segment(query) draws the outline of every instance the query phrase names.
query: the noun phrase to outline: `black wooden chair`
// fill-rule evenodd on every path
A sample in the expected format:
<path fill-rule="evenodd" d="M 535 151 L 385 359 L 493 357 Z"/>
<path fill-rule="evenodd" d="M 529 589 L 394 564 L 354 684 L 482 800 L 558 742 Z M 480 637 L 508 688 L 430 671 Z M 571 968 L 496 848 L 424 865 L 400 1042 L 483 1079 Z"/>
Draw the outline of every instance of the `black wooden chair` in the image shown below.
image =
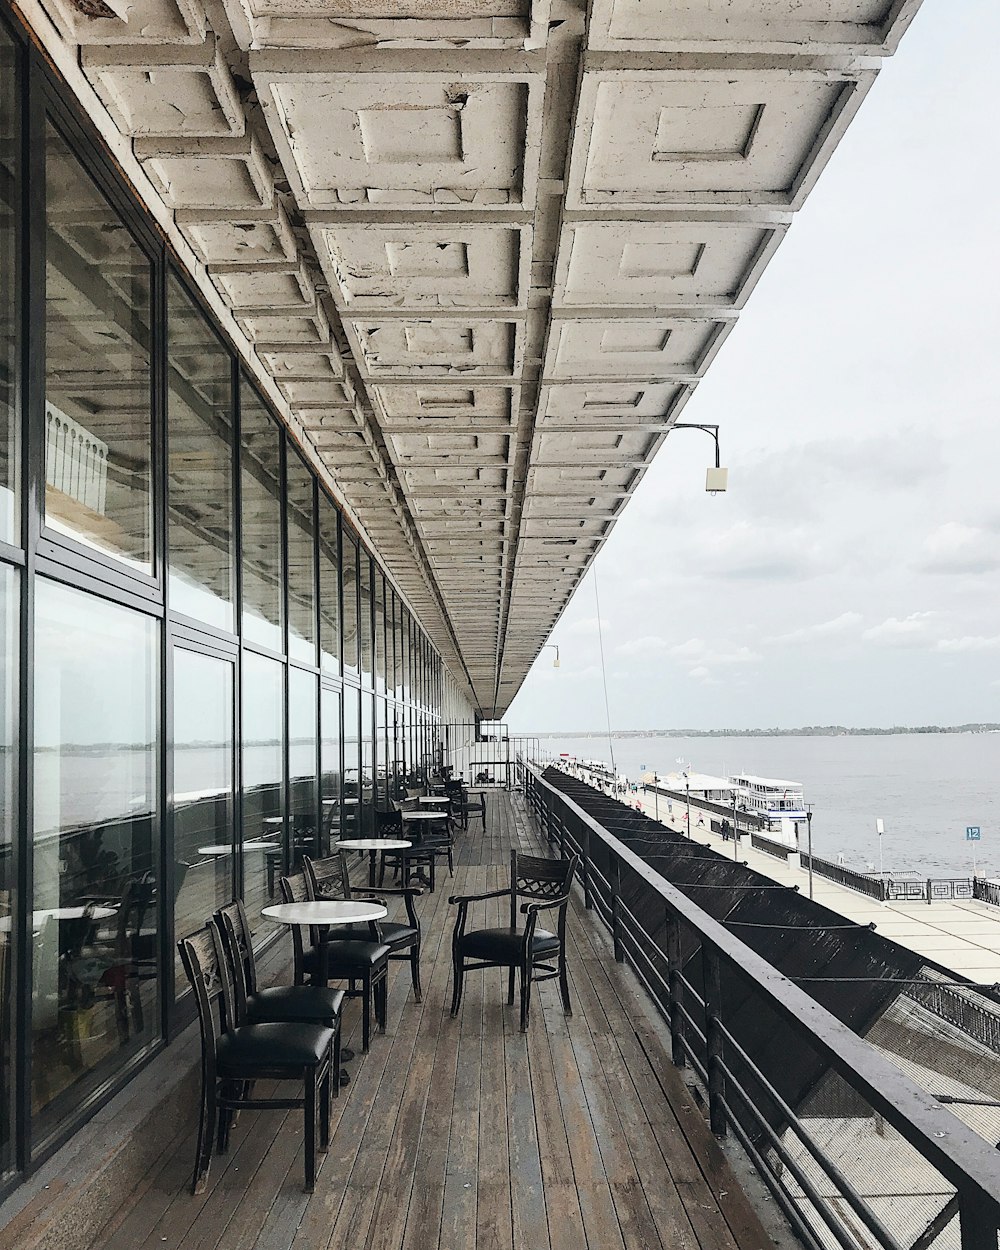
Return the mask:
<path fill-rule="evenodd" d="M 509 968 L 508 1003 L 513 1004 L 516 972 L 520 971 L 521 1031 L 527 1030 L 532 982 L 558 977 L 565 1013 L 572 1015 L 566 967 L 565 936 L 566 913 L 573 879 L 579 860 L 578 855 L 566 860 L 553 860 L 524 855 L 515 850 L 511 857 L 511 883 L 508 888 L 479 895 L 453 896 L 448 900 L 459 908 L 452 940 L 454 982 L 451 1015 L 456 1017 L 462 1000 L 464 974 L 468 970 L 499 967 Z M 466 931 L 468 908 L 473 903 L 507 896 L 510 901 L 510 926 Z M 555 932 L 537 927 L 538 912 L 555 910 L 557 914 Z M 518 901 L 523 899 L 519 909 L 526 918 L 523 930 L 517 928 Z"/>
<path fill-rule="evenodd" d="M 308 943 L 303 940 L 303 926 L 292 925 L 291 929 L 293 942 L 294 976 L 296 985 L 327 986 L 331 980 L 346 980 L 349 986 L 344 992 L 347 997 L 360 997 L 362 1005 L 363 1051 L 369 1050 L 372 1008 L 379 1032 L 385 1032 L 386 1012 L 387 969 L 390 951 L 388 946 L 374 940 L 343 939 L 339 935 L 339 927 L 311 926 L 307 927 Z M 290 877 L 282 877 L 278 883 L 285 903 L 310 901 L 309 884 L 303 872 Z"/>
<path fill-rule="evenodd" d="M 195 994 L 201 1029 L 202 1051 L 202 1089 L 198 1138 L 192 1189 L 195 1194 L 203 1193 L 207 1185 L 213 1142 L 217 1138 L 218 1153 L 227 1152 L 233 1114 L 240 1109 L 304 1109 L 305 1192 L 312 1193 L 315 1184 L 317 1112 L 320 1120 L 319 1149 L 326 1151 L 329 1143 L 330 1090 L 335 1030 L 307 1023 L 264 1023 L 235 1025 L 236 1005 L 227 961 L 217 926 L 211 921 L 204 929 L 178 942 L 182 962 Z M 296 1081 L 303 1085 L 302 1097 L 253 1098 L 253 1083 L 258 1080 Z"/>
<path fill-rule="evenodd" d="M 374 940 L 389 947 L 389 960 L 405 960 L 409 962 L 415 1002 L 422 1002 L 420 966 L 421 928 L 413 900 L 424 892 L 420 886 L 380 887 L 376 893 L 366 890 L 355 890 L 351 883 L 346 854 L 340 853 L 318 861 L 303 856 L 303 869 L 311 895 L 315 899 L 341 899 L 378 902 L 384 905 L 388 898 L 400 897 L 404 899 L 407 923 L 383 920 L 371 922 L 367 925 L 351 925 L 338 927 L 337 936 L 344 939 Z"/>
<path fill-rule="evenodd" d="M 478 818 L 482 821 L 484 833 L 486 825 L 486 802 L 485 793 L 481 792 L 474 799 L 463 789 L 458 800 L 459 810 L 459 816 L 463 829 L 468 829 L 470 820 Z"/>
<path fill-rule="evenodd" d="M 236 900 L 217 911 L 214 916 L 228 961 L 233 984 L 237 1025 L 275 1022 L 317 1024 L 333 1029 L 335 1034 L 333 1060 L 338 1079 L 334 1086 L 334 1094 L 339 1095 L 339 1086 L 350 1081 L 341 1067 L 341 1015 L 344 997 L 343 991 L 325 986 L 283 985 L 259 988 L 251 934 L 242 900 Z"/>
<path fill-rule="evenodd" d="M 387 868 L 392 868 L 397 874 L 401 874 L 404 887 L 409 884 L 411 871 L 416 868 L 419 880 L 424 881 L 432 893 L 436 886 L 436 862 L 439 857 L 447 857 L 450 875 L 454 875 L 454 846 L 453 823 L 447 813 L 441 813 L 439 822 L 418 821 L 406 827 L 404 812 L 422 810 L 417 800 L 394 802 L 394 812 L 377 813 L 379 836 L 394 837 L 412 841 L 412 846 L 405 850 L 384 852 L 381 857 L 378 888 L 381 889 Z"/>

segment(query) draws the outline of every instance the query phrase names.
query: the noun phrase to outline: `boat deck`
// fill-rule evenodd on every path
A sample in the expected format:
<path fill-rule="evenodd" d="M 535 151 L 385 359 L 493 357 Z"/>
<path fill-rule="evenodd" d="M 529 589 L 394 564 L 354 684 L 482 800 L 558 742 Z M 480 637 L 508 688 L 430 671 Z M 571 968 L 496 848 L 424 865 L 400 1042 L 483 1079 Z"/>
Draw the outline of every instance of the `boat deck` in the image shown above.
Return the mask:
<path fill-rule="evenodd" d="M 455 877 L 419 900 L 424 928 L 424 1003 L 413 1002 L 406 963 L 392 963 L 387 1034 L 375 1037 L 369 1055 L 351 1062 L 352 1082 L 334 1102 L 331 1150 L 322 1160 L 314 1195 L 302 1194 L 301 1112 L 242 1113 L 227 1157 L 214 1157 L 207 1193 L 190 1195 L 195 1119 L 164 1148 L 160 1162 L 108 1222 L 93 1247 L 103 1250 L 131 1250 L 141 1245 L 188 1250 L 404 1250 L 493 1250 L 762 1250 L 773 1247 L 691 1094 L 668 1059 L 662 1030 L 630 972 L 614 962 L 605 933 L 576 900 L 568 924 L 574 1016 L 564 1017 L 554 982 L 537 986 L 529 1031 L 520 1034 L 516 1009 L 505 1006 L 505 973 L 469 974 L 460 1018 L 450 1019 L 450 937 L 454 911 L 446 901 L 451 892 L 480 892 L 507 884 L 511 846 L 538 853 L 542 846 L 519 796 L 488 794 L 486 829 L 477 822 L 460 838 Z M 346 1041 L 359 1049 L 357 1011 L 352 1002 L 345 1016 Z"/>

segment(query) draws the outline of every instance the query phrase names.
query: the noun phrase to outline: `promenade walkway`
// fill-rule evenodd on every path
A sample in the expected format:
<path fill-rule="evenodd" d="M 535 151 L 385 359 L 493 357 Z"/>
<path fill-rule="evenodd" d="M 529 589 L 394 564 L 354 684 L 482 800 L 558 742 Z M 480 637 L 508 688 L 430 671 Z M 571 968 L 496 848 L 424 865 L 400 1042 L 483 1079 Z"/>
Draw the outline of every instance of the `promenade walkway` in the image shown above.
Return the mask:
<path fill-rule="evenodd" d="M 194 1199 L 188 1189 L 196 1128 L 193 1119 L 164 1148 L 158 1165 L 110 1217 L 93 1250 L 133 1250 L 140 1245 L 175 1250 L 453 1250 L 774 1250 L 692 1095 L 669 1060 L 662 1028 L 630 972 L 614 962 L 606 934 L 577 901 L 568 923 L 573 1017 L 564 1017 L 554 982 L 539 986 L 527 1035 L 520 1034 L 516 1010 L 506 1007 L 504 973 L 469 974 L 460 1019 L 450 1020 L 450 941 L 454 912 L 446 897 L 498 888 L 508 882 L 511 847 L 545 853 L 521 799 L 501 792 L 488 795 L 486 826 L 460 836 L 456 875 L 420 900 L 424 929 L 424 1003 L 413 1002 L 406 965 L 392 964 L 387 1034 L 375 1037 L 369 1056 L 351 1063 L 352 1082 L 334 1104 L 333 1138 L 311 1198 L 302 1193 L 301 1113 L 243 1113 L 228 1156 L 214 1159 L 207 1193 Z M 350 1037 L 357 1033 L 354 1004 L 345 1015 Z M 491 923 L 502 923 L 499 905 L 492 905 Z"/>

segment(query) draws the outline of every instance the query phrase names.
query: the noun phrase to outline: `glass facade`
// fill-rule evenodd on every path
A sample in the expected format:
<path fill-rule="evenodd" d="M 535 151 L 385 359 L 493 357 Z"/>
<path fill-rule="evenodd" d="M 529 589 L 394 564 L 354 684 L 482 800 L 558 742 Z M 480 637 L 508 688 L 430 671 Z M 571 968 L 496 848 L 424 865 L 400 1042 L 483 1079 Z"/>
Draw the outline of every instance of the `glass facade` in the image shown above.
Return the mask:
<path fill-rule="evenodd" d="M 243 897 L 252 928 L 262 941 L 279 934 L 259 918 L 283 871 L 307 852 L 326 855 L 337 835 L 373 828 L 374 811 L 400 789 L 403 727 L 415 714 L 403 701 L 400 663 L 406 608 L 355 533 L 343 531 L 340 511 L 251 381 L 98 140 L 85 131 L 38 54 L 0 17 L 0 1186 L 43 1157 L 193 1016 L 193 1001 L 175 957 L 176 943 L 232 897 Z M 29 750 L 19 736 L 18 710 L 31 708 Z M 16 889 L 19 878 L 33 882 L 29 897 Z"/>
<path fill-rule="evenodd" d="M 52 528 L 151 575 L 153 553 L 151 467 L 152 429 L 152 262 L 71 151 L 69 144 L 50 119 L 46 128 L 45 451 L 45 523 Z"/>
<path fill-rule="evenodd" d="M 19 60 L 14 42 L 0 26 L 0 541 L 14 543 L 18 542 L 19 510 L 18 359 L 20 337 L 15 276 L 19 260 L 16 211 L 20 193 L 20 139 L 18 123 L 19 79 Z"/>
<path fill-rule="evenodd" d="M 281 538 L 282 527 L 281 436 L 277 426 L 251 386 L 243 379 L 240 390 L 240 424 L 242 591 L 242 632 L 244 640 L 280 653 L 284 650 L 282 624 L 283 576 Z"/>
<path fill-rule="evenodd" d="M 234 630 L 235 575 L 232 359 L 203 314 L 173 274 L 168 284 L 168 426 L 169 608 L 227 633 Z"/>
<path fill-rule="evenodd" d="M 32 1103 L 41 1136 L 97 1086 L 111 1067 L 158 1036 L 158 952 L 156 939 L 160 853 L 157 792 L 159 668 L 158 623 L 152 617 L 40 577 L 35 587 L 34 754 L 32 870 Z"/>

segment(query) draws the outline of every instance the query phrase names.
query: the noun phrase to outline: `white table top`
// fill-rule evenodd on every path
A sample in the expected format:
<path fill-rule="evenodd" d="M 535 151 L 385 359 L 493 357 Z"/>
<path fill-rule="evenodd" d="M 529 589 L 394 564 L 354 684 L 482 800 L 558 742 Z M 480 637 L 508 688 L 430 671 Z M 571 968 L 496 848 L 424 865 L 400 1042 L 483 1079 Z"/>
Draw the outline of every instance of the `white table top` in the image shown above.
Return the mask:
<path fill-rule="evenodd" d="M 373 839 L 355 839 L 341 840 L 335 843 L 338 849 L 364 851 L 395 850 L 410 848 L 413 843 L 409 841 L 389 838 L 375 838 Z"/>
<path fill-rule="evenodd" d="M 208 856 L 222 856 L 232 854 L 233 847 L 224 843 L 197 848 L 197 854 Z M 240 844 L 243 850 L 263 850 L 280 848 L 280 842 L 251 840 Z"/>
<path fill-rule="evenodd" d="M 82 906 L 71 906 L 62 908 L 41 909 L 32 913 L 32 926 L 35 931 L 39 930 L 47 919 L 53 918 L 59 920 L 75 920 L 84 918 L 86 909 Z M 90 911 L 90 917 L 95 921 L 108 919 L 116 915 L 117 909 L 104 906 L 94 905 Z M 12 919 L 10 915 L 0 916 L 0 932 L 10 932 L 12 927 Z"/>
<path fill-rule="evenodd" d="M 400 814 L 404 821 L 441 821 L 449 818 L 447 812 L 421 811 L 417 810 L 403 810 Z"/>
<path fill-rule="evenodd" d="M 442 805 L 448 805 L 451 801 L 447 796 L 423 796 L 418 799 L 418 802 L 429 806 Z"/>
<path fill-rule="evenodd" d="M 315 900 L 272 905 L 262 909 L 262 915 L 273 922 L 294 925 L 338 925 L 364 922 L 382 919 L 388 914 L 385 906 L 369 902 L 346 900 Z"/>

